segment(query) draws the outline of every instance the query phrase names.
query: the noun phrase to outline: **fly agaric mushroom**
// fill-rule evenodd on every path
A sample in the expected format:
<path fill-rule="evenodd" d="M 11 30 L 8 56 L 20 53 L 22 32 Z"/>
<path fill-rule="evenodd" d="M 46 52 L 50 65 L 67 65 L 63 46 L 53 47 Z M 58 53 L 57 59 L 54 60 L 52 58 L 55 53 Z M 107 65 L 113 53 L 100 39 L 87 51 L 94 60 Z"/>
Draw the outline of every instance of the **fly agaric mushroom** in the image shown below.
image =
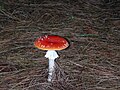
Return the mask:
<path fill-rule="evenodd" d="M 54 62 L 57 57 L 59 57 L 56 51 L 54 50 L 62 50 L 68 47 L 69 45 L 66 39 L 63 38 L 59 36 L 53 35 L 47 35 L 43 36 L 35 40 L 34 45 L 38 48 L 42 50 L 48 50 L 46 53 L 45 57 L 49 59 L 49 70 L 48 81 L 51 82 L 52 81 L 53 73 L 54 72 L 56 71 L 54 71 L 55 65 L 55 63 Z"/>

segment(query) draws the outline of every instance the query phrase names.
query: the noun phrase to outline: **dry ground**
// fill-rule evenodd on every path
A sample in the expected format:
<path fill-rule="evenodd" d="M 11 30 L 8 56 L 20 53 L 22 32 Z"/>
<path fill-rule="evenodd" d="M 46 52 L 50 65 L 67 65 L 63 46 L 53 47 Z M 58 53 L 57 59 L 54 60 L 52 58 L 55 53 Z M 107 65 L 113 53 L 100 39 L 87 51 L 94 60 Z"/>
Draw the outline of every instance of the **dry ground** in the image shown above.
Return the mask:
<path fill-rule="evenodd" d="M 49 1 L 42 1 L 36 4 L 37 3 L 26 2 L 28 1 L 15 2 L 15 0 L 5 0 L 4 5 L 4 9 L 0 9 L 0 90 L 120 90 L 120 11 L 118 6 L 113 8 L 109 7 L 102 8 L 102 6 L 98 6 L 93 3 L 88 2 L 84 2 L 84 0 L 79 0 L 79 2 L 65 2 L 61 1 L 57 2 Z M 48 83 L 47 80 L 48 70 L 47 72 L 48 64 L 48 60 L 44 56 L 46 51 L 39 50 L 35 48 L 33 44 L 35 39 L 43 35 L 58 35 L 66 38 L 69 42 L 70 46 L 66 50 L 58 51 L 60 58 L 56 58 L 56 69 L 55 78 L 53 83 Z"/>

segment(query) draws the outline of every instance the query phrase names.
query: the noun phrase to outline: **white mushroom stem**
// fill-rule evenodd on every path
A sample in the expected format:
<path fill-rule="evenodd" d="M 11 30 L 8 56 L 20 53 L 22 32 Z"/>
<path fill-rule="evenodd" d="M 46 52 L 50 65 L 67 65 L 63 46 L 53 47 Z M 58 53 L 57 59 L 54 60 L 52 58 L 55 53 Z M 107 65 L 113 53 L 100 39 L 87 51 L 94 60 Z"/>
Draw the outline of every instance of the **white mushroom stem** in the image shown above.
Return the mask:
<path fill-rule="evenodd" d="M 49 70 L 48 81 L 51 82 L 53 78 L 53 72 L 56 72 L 54 70 L 55 66 L 55 62 L 54 62 L 57 57 L 59 57 L 56 51 L 54 50 L 48 50 L 46 53 L 45 57 L 49 59 Z"/>

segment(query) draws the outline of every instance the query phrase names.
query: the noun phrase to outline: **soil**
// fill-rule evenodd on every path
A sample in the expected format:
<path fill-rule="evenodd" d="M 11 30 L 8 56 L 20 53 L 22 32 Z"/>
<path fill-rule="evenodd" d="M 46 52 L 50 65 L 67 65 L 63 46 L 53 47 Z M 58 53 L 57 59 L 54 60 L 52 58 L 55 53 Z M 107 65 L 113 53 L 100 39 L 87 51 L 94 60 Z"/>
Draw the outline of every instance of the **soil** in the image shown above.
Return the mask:
<path fill-rule="evenodd" d="M 86 1 L 82 0 L 75 1 L 69 0 L 63 1 L 65 0 L 45 0 L 41 1 L 37 0 L 6 0 L 1 3 L 0 14 L 0 90 L 120 90 L 120 12 L 120 8 L 118 4 L 113 1 L 112 3 L 108 2 L 104 3 L 100 2 L 105 0 L 90 0 Z M 44 57 L 46 51 L 38 49 L 34 46 L 35 39 L 44 35 L 57 35 L 61 36 L 65 38 L 69 41 L 69 46 L 66 50 L 57 51 L 60 56 L 56 60 L 56 67 L 54 75 L 53 82 L 47 82 L 48 72 L 48 59 Z"/>

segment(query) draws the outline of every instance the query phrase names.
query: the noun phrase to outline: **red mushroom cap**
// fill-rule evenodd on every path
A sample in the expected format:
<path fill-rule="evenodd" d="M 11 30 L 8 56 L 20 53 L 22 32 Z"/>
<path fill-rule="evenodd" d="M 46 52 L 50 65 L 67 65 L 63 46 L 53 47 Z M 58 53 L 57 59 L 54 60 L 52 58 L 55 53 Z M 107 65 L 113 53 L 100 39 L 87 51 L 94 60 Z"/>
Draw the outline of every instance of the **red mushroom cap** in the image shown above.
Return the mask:
<path fill-rule="evenodd" d="M 53 35 L 46 35 L 44 36 L 43 36 L 35 40 L 34 45 L 38 48 L 44 50 L 61 50 L 67 48 L 69 45 L 66 39 L 63 38 L 59 36 Z"/>

